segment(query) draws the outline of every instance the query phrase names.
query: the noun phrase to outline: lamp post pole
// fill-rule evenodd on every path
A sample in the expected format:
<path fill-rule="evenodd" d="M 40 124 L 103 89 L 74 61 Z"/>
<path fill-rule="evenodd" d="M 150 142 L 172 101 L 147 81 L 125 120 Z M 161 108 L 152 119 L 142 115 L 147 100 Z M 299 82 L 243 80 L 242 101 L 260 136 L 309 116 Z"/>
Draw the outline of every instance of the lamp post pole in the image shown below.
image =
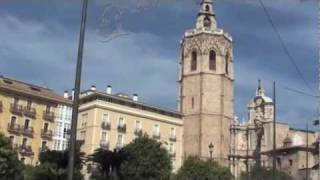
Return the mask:
<path fill-rule="evenodd" d="M 210 159 L 210 161 L 212 161 L 212 157 L 214 145 L 211 143 L 213 142 L 211 142 L 208 147 L 209 147 Z"/>
<path fill-rule="evenodd" d="M 71 132 L 69 144 L 69 153 L 68 170 L 68 180 L 73 180 L 74 170 L 74 162 L 75 154 L 76 142 L 77 124 L 78 112 L 79 102 L 79 98 L 81 82 L 82 61 L 83 57 L 83 51 L 85 35 L 85 28 L 86 24 L 87 12 L 88 0 L 83 0 L 82 10 L 82 14 L 80 32 L 78 51 L 77 64 L 76 68 L 75 89 L 73 104 L 72 118 L 71 127 Z"/>
<path fill-rule="evenodd" d="M 273 99 L 274 107 L 273 112 L 274 110 L 273 117 L 273 148 L 272 152 L 273 162 L 272 171 L 273 179 L 277 178 L 276 177 L 276 111 L 277 113 L 276 106 L 276 84 L 277 83 L 273 82 Z"/>

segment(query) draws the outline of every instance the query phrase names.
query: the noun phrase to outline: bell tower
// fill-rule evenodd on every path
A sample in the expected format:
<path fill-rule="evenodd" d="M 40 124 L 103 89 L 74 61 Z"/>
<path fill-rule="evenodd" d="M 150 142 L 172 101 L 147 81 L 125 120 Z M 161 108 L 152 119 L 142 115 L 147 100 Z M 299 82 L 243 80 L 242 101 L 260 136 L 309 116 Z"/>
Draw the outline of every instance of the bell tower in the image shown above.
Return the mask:
<path fill-rule="evenodd" d="M 195 28 L 186 32 L 181 42 L 181 49 L 180 72 L 179 82 L 180 92 L 179 107 L 183 115 L 184 129 L 183 147 L 184 151 L 184 157 L 192 155 L 196 155 L 202 158 L 210 158 L 209 145 L 211 142 L 214 146 L 212 155 L 213 159 L 223 165 L 227 165 L 228 161 L 228 155 L 230 152 L 230 125 L 233 118 L 233 84 L 234 80 L 233 69 L 233 61 L 232 38 L 222 30 L 217 28 L 217 25 L 212 0 L 202 0 L 200 4 L 200 9 L 197 19 Z"/>

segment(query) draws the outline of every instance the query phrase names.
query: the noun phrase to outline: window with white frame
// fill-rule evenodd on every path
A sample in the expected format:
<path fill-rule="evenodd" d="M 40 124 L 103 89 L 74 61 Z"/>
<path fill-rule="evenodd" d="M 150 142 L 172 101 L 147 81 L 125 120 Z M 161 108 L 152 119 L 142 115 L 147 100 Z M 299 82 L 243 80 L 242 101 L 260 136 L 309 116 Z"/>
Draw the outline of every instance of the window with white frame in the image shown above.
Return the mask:
<path fill-rule="evenodd" d="M 106 142 L 108 142 L 108 135 L 106 131 L 103 131 L 101 135 L 101 141 Z"/>
<path fill-rule="evenodd" d="M 118 125 L 119 127 L 123 127 L 125 125 L 125 121 L 123 117 L 119 117 L 118 121 Z"/>
<path fill-rule="evenodd" d="M 82 114 L 81 127 L 82 128 L 86 127 L 87 125 L 88 114 Z"/>
<path fill-rule="evenodd" d="M 170 143 L 169 146 L 169 151 L 168 149 L 169 153 L 173 153 L 171 154 L 175 153 L 175 148 L 174 143 Z"/>
<path fill-rule="evenodd" d="M 137 120 L 135 122 L 135 130 L 141 130 L 142 128 L 142 126 L 141 121 Z"/>
<path fill-rule="evenodd" d="M 117 147 L 123 147 L 124 141 L 124 135 L 122 134 L 118 134 L 117 143 Z"/>
<path fill-rule="evenodd" d="M 160 136 L 160 128 L 159 124 L 155 124 L 154 127 L 153 132 L 155 136 Z"/>
<path fill-rule="evenodd" d="M 87 131 L 81 131 L 80 134 L 80 138 L 81 140 L 85 140 L 86 132 Z"/>
<path fill-rule="evenodd" d="M 109 114 L 105 113 L 104 113 L 102 117 L 102 122 L 105 123 L 109 123 Z"/>
<path fill-rule="evenodd" d="M 176 137 L 176 130 L 173 126 L 170 131 L 170 137 L 171 139 L 175 139 Z"/>
<path fill-rule="evenodd" d="M 54 140 L 54 150 L 59 150 L 59 140 Z"/>

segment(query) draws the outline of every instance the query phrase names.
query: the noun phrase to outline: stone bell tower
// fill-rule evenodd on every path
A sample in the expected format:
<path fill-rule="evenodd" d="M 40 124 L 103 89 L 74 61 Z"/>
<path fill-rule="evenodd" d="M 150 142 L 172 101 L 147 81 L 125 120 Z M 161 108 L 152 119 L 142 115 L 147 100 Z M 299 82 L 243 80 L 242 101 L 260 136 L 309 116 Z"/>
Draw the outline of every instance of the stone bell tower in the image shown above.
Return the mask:
<path fill-rule="evenodd" d="M 213 0 L 202 0 L 200 4 L 200 9 L 195 28 L 186 32 L 181 43 L 180 78 L 179 76 L 180 94 L 180 110 L 183 114 L 184 128 L 184 146 L 183 144 L 184 157 L 192 155 L 197 155 L 203 158 L 209 158 L 210 155 L 208 146 L 211 142 L 214 146 L 212 156 L 214 160 L 224 165 L 228 164 L 228 155 L 230 152 L 230 125 L 233 118 L 233 84 L 234 80 L 233 69 L 233 61 L 232 38 L 222 30 L 218 29 L 213 8 Z"/>

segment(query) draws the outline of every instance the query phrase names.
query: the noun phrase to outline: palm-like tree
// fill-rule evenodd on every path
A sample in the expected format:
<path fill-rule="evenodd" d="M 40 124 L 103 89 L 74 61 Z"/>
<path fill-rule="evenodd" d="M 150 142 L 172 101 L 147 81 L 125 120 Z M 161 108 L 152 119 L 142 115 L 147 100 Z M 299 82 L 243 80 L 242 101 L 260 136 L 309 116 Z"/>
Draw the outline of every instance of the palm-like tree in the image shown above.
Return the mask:
<path fill-rule="evenodd" d="M 116 149 L 113 151 L 108 150 L 104 149 L 97 149 L 93 154 L 89 156 L 87 161 L 92 162 L 92 163 L 94 167 L 92 171 L 92 178 L 97 180 L 100 179 L 106 180 L 117 179 L 120 175 L 119 171 L 120 169 L 121 164 L 128 159 L 128 155 L 123 151 L 123 149 L 118 150 Z"/>

